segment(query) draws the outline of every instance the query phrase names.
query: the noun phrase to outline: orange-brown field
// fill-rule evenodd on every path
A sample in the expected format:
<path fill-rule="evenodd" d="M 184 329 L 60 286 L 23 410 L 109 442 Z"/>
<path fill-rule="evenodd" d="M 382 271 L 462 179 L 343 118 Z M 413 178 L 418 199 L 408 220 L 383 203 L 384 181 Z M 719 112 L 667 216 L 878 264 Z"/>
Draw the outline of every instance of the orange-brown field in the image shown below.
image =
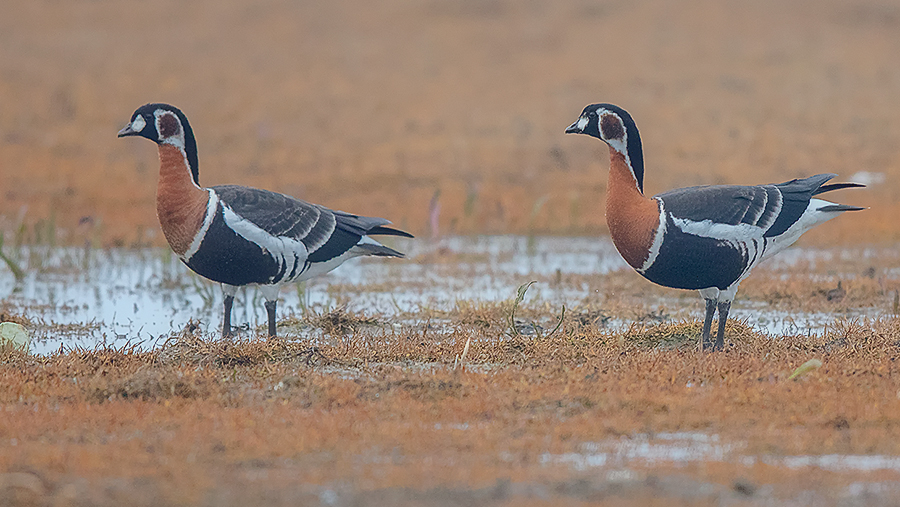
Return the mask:
<path fill-rule="evenodd" d="M 900 416 L 897 321 L 892 318 L 862 325 L 844 324 L 817 338 L 794 336 L 776 340 L 732 325 L 735 344 L 723 354 L 700 354 L 692 346 L 658 348 L 642 341 L 646 333 L 609 334 L 576 327 L 543 339 L 505 337 L 495 330 L 463 325 L 437 342 L 423 335 L 354 332 L 342 341 L 308 352 L 309 342 L 209 342 L 186 336 L 155 353 L 102 350 L 44 357 L 6 353 L 0 375 L 3 412 L 0 488 L 24 505 L 513 505 L 590 504 L 607 501 L 632 505 L 846 505 L 873 499 L 883 506 L 899 502 Z M 821 359 L 823 367 L 790 381 L 790 373 L 810 358 Z M 795 462 L 823 455 L 820 466 Z M 473 338 L 462 367 L 457 364 L 469 338 Z M 836 455 L 848 461 L 828 464 Z"/>
<path fill-rule="evenodd" d="M 612 101 L 633 113 L 644 142 L 647 193 L 705 183 L 768 183 L 825 172 L 870 183 L 867 189 L 829 193 L 829 199 L 871 208 L 830 222 L 805 235 L 799 246 L 835 255 L 758 270 L 741 287 L 725 353 L 697 352 L 700 308 L 696 295 L 654 287 L 630 271 L 534 276 L 542 288 L 577 289 L 591 295 L 569 306 L 559 331 L 550 334 L 561 308 L 536 287 L 518 310 L 521 321 L 510 328 L 511 304 L 445 295 L 452 308 L 383 315 L 365 309 L 285 310 L 286 339 L 266 342 L 251 325 L 240 340 L 224 342 L 181 321 L 160 348 L 98 347 L 43 355 L 0 349 L 0 505 L 596 505 L 894 505 L 900 503 L 900 274 L 896 271 L 900 238 L 900 4 L 885 0 L 763 1 L 751 2 L 415 0 L 301 2 L 36 0 L 0 3 L 0 251 L 18 261 L 25 281 L 59 275 L 28 244 L 52 250 L 73 244 L 89 252 L 163 246 L 155 216 L 156 148 L 146 140 L 115 139 L 137 105 L 157 100 L 183 108 L 199 140 L 201 184 L 235 183 L 268 188 L 344 210 L 386 217 L 423 239 L 480 234 L 605 235 L 606 148 L 598 140 L 562 134 L 587 103 Z M 0 320 L 15 320 L 45 335 L 72 331 L 41 316 L 57 300 L 22 302 L 22 289 L 0 261 Z M 450 277 L 474 258 L 435 246 L 406 263 Z M 826 315 L 828 322 L 770 334 L 754 315 Z M 344 283 L 327 292 L 340 304 L 366 290 Z M 789 379 L 809 359 L 822 365 Z"/>
<path fill-rule="evenodd" d="M 440 191 L 440 233 L 603 233 L 606 148 L 597 140 L 562 134 L 587 103 L 613 102 L 630 110 L 643 134 L 649 193 L 703 183 L 765 183 L 830 171 L 845 179 L 860 171 L 879 173 L 885 180 L 866 191 L 831 195 L 872 209 L 862 217 L 837 221 L 808 235 L 811 243 L 894 242 L 900 238 L 897 225 L 900 165 L 900 70 L 894 58 L 900 45 L 900 6 L 881 0 L 721 2 L 611 1 L 417 0 L 241 3 L 237 1 L 55 2 L 4 2 L 0 19 L 0 211 L 4 230 L 53 218 L 64 240 L 90 233 L 108 244 L 162 243 L 154 214 L 156 151 L 151 142 L 114 136 L 139 104 L 162 100 L 181 107 L 192 121 L 199 143 L 201 182 L 246 184 L 276 190 L 338 208 L 387 217 L 418 235 L 429 234 L 429 202 Z"/>

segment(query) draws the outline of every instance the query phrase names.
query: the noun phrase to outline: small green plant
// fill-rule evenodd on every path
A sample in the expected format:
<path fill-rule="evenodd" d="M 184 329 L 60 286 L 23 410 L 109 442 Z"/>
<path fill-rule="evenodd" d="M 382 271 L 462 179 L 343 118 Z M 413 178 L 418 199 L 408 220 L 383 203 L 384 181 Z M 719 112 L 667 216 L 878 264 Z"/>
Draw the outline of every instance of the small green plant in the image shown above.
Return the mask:
<path fill-rule="evenodd" d="M 822 361 L 815 359 L 810 359 L 794 370 L 794 371 L 788 378 L 788 380 L 792 380 L 803 376 L 819 368 L 823 365 Z"/>
<path fill-rule="evenodd" d="M 576 191 L 569 194 L 569 226 L 570 230 L 575 231 L 578 229 L 578 223 L 581 213 L 580 195 Z"/>
<path fill-rule="evenodd" d="M 537 281 L 531 281 L 519 286 L 517 290 L 517 294 L 507 318 L 507 322 L 509 329 L 509 335 L 515 337 L 521 336 L 518 329 L 515 316 L 518 307 L 524 299 L 526 292 Z M 563 305 L 556 326 L 546 335 L 546 339 L 552 336 L 560 329 L 565 316 L 565 305 Z M 545 338 L 541 331 L 541 327 L 533 322 L 531 324 L 539 340 Z"/>
<path fill-rule="evenodd" d="M 14 245 L 17 249 L 23 246 L 25 243 L 27 232 L 27 227 L 23 219 L 21 219 L 17 228 L 14 239 Z"/>
<path fill-rule="evenodd" d="M 191 283 L 198 296 L 200 297 L 204 304 L 204 307 L 208 308 L 212 306 L 215 301 L 216 295 L 216 284 L 210 283 L 191 272 L 190 277 Z"/>
<path fill-rule="evenodd" d="M 528 242 L 527 244 L 529 253 L 533 254 L 535 245 L 535 232 L 536 222 L 541 210 L 548 200 L 550 195 L 543 195 L 534 201 L 528 223 Z"/>
<path fill-rule="evenodd" d="M 480 195 L 479 192 L 479 183 L 472 181 L 468 181 L 467 184 L 466 198 L 463 207 L 463 216 L 462 221 L 465 228 L 470 229 L 477 226 L 475 222 L 476 208 L 477 208 Z"/>
<path fill-rule="evenodd" d="M 25 274 L 17 262 L 3 252 L 4 237 L 2 232 L 0 232 L 0 259 L 2 259 L 13 274 L 16 280 L 16 281 L 20 281 L 24 278 Z"/>
<path fill-rule="evenodd" d="M 299 305 L 302 315 L 308 316 L 311 295 L 307 289 L 307 281 L 303 281 L 296 284 L 296 288 Z"/>

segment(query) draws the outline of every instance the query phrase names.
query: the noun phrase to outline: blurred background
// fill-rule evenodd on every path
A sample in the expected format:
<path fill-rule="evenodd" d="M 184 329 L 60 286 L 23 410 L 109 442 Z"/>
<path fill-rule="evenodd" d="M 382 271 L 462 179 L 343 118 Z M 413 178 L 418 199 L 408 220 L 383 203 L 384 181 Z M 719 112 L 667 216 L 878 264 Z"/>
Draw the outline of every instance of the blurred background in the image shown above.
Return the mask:
<path fill-rule="evenodd" d="M 830 199 L 870 207 L 868 211 L 841 218 L 806 235 L 805 244 L 897 242 L 900 181 L 900 3 L 881 0 L 737 1 L 438 0 L 194 1 L 29 0 L 0 2 L 0 231 L 24 241 L 133 246 L 165 244 L 155 217 L 156 147 L 144 139 L 116 139 L 116 134 L 140 104 L 159 101 L 179 106 L 190 119 L 199 143 L 201 184 L 235 183 L 270 189 L 346 211 L 385 217 L 417 235 L 512 233 L 584 235 L 605 234 L 604 203 L 608 151 L 599 140 L 562 134 L 587 103 L 612 102 L 632 112 L 644 141 L 647 193 L 653 194 L 680 186 L 723 183 L 758 184 L 829 172 L 870 184 L 870 189 L 829 193 Z"/>

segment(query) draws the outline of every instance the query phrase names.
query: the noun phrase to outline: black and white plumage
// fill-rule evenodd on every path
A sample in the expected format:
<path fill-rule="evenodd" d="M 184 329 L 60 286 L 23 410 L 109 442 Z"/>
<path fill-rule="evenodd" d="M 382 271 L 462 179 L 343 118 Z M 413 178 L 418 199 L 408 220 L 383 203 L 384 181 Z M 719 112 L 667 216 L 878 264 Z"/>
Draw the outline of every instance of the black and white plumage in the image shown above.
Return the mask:
<path fill-rule="evenodd" d="M 402 253 L 371 240 L 370 235 L 392 235 L 412 238 L 410 234 L 387 226 L 391 222 L 381 218 L 364 217 L 330 209 L 275 192 L 234 185 L 200 188 L 196 142 L 187 119 L 180 110 L 165 104 L 148 104 L 135 111 L 129 124 L 119 132 L 119 137 L 137 135 L 153 140 L 158 144 L 161 162 L 157 201 L 157 210 L 162 228 L 170 245 L 188 267 L 203 277 L 221 283 L 225 294 L 223 336 L 231 335 L 230 317 L 234 294 L 239 286 L 258 285 L 266 301 L 270 337 L 276 335 L 275 310 L 279 288 L 285 284 L 299 282 L 325 274 L 351 258 L 364 255 L 394 257 L 403 257 Z"/>
<path fill-rule="evenodd" d="M 813 197 L 825 191 L 860 186 L 855 184 L 822 185 L 836 174 L 820 174 L 805 179 L 776 184 L 753 186 L 724 185 L 691 187 L 673 190 L 654 196 L 666 218 L 663 240 L 654 262 L 641 272 L 649 279 L 664 286 L 686 289 L 704 289 L 712 286 L 724 291 L 743 280 L 760 261 L 777 253 L 796 241 L 800 235 L 815 226 L 836 216 L 836 212 L 862 209 L 856 207 L 830 203 Z M 718 269 L 709 269 L 709 265 L 716 265 Z"/>
<path fill-rule="evenodd" d="M 822 174 L 778 184 L 751 186 L 722 185 L 681 188 L 646 198 L 643 194 L 644 165 L 640 136 L 631 115 L 611 103 L 586 106 L 579 118 L 565 132 L 588 134 L 609 144 L 611 163 L 607 202 L 607 219 L 614 244 L 628 263 L 649 280 L 667 287 L 699 290 L 706 303 L 702 342 L 704 349 L 712 346 L 710 334 L 713 316 L 718 308 L 719 320 L 715 349 L 724 347 L 724 329 L 730 307 L 740 283 L 758 263 L 793 244 L 804 232 L 844 212 L 863 208 L 828 202 L 814 197 L 825 192 L 864 185 L 849 183 L 826 184 L 835 174 Z"/>
<path fill-rule="evenodd" d="M 385 227 L 391 222 L 380 218 L 361 217 L 306 202 L 283 194 L 247 187 L 229 185 L 209 187 L 209 212 L 204 218 L 204 227 L 210 216 L 209 225 L 202 231 L 203 239 L 196 247 L 188 250 L 182 258 L 188 266 L 202 276 L 227 285 L 240 286 L 252 284 L 275 285 L 302 281 L 327 273 L 350 257 L 362 255 L 376 255 L 402 257 L 401 253 L 367 239 L 370 234 L 410 235 Z M 203 248 L 208 245 L 228 245 L 228 248 Z"/>

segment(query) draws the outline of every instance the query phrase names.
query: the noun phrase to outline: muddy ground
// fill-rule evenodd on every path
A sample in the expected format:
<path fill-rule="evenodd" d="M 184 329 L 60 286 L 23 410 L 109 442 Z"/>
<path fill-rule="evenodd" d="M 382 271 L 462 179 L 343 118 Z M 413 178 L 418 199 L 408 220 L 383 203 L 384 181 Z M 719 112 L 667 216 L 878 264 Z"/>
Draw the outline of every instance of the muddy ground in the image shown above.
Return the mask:
<path fill-rule="evenodd" d="M 198 326 L 173 311 L 163 339 L 146 348 L 140 326 L 111 331 L 125 340 L 27 355 L 0 351 L 0 505 L 591 505 L 892 505 L 900 502 L 897 262 L 900 159 L 900 5 L 886 1 L 712 2 L 475 1 L 183 2 L 42 1 L 2 3 L 0 19 L 0 225 L 4 251 L 24 270 L 21 282 L 0 263 L 0 318 L 24 323 L 43 342 L 73 333 L 105 333 L 106 314 L 88 315 L 105 299 L 143 291 L 174 309 L 202 303 Z M 634 115 L 644 140 L 647 193 L 693 184 L 774 182 L 824 172 L 869 184 L 869 189 L 834 192 L 832 199 L 871 208 L 820 226 L 800 240 L 803 254 L 755 273 L 741 288 L 727 352 L 709 355 L 696 351 L 700 306 L 694 295 L 655 288 L 627 269 L 561 270 L 473 271 L 491 255 L 446 247 L 447 236 L 480 233 L 603 237 L 606 150 L 598 140 L 561 134 L 588 102 L 621 104 Z M 267 188 L 349 211 L 387 217 L 422 238 L 409 269 L 444 276 L 403 282 L 417 292 L 444 288 L 433 304 L 383 309 L 363 296 L 394 291 L 392 270 L 371 287 L 340 276 L 310 286 L 326 303 L 304 307 L 299 293 L 284 308 L 285 340 L 265 342 L 250 310 L 239 340 L 221 343 L 214 335 L 217 295 L 152 247 L 163 246 L 155 215 L 156 152 L 147 140 L 114 138 L 136 107 L 150 101 L 167 101 L 185 110 L 198 137 L 202 184 L 237 183 Z M 130 260 L 133 252 L 163 274 L 79 301 L 29 291 L 28 283 L 45 279 L 90 285 L 96 256 Z M 488 298 L 459 287 L 474 275 L 500 280 Z M 515 286 L 536 279 L 513 324 L 509 320 Z M 791 373 L 812 358 L 823 365 L 791 380 Z M 775 316 L 798 325 L 775 328 L 757 317 Z M 568 310 L 558 331 L 550 335 L 564 303 Z M 50 262 L 60 252 L 71 264 Z"/>

